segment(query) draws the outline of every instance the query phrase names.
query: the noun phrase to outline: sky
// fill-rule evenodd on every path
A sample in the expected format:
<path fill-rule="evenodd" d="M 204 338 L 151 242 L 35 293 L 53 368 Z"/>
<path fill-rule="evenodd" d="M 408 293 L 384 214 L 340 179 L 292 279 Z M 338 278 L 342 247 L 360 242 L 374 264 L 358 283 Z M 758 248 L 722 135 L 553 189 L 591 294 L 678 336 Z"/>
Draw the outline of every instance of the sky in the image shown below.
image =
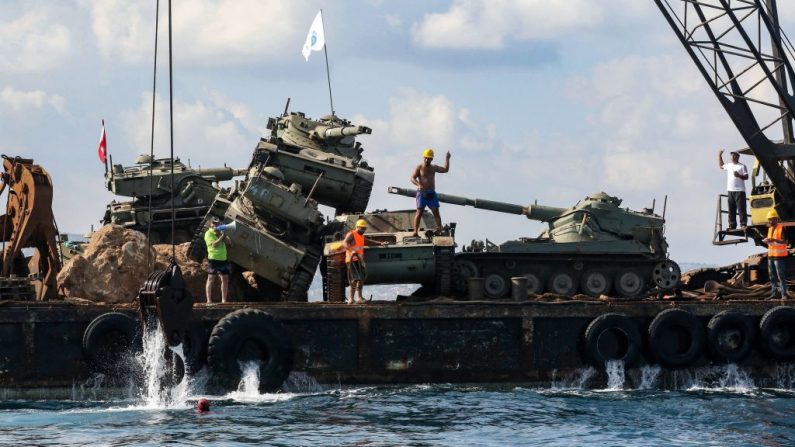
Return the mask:
<path fill-rule="evenodd" d="M 387 194 L 388 185 L 409 187 L 409 177 L 425 148 L 452 153 L 450 172 L 436 178 L 439 192 L 523 204 L 535 203 L 566 207 L 599 190 L 623 198 L 623 205 L 637 210 L 655 204 L 659 215 L 667 195 L 667 234 L 671 258 L 682 263 L 730 264 L 761 250 L 751 244 L 718 248 L 711 244 L 717 196 L 725 190 L 725 174 L 717 167 L 717 152 L 746 146 L 652 0 L 425 0 L 421 1 L 207 0 L 173 0 L 174 149 L 177 156 L 193 165 L 246 167 L 268 119 L 281 113 L 288 97 L 291 109 L 317 118 L 330 111 L 323 53 L 314 52 L 307 63 L 300 52 L 316 11 L 323 11 L 334 106 L 338 115 L 374 129 L 372 135 L 360 137 L 369 164 L 375 167 L 376 181 L 369 209 L 409 209 L 414 199 Z M 115 163 L 131 164 L 136 155 L 149 152 L 156 1 L 92 0 L 5 0 L 0 5 L 0 153 L 32 158 L 48 170 L 54 182 L 54 212 L 61 232 L 83 233 L 99 222 L 112 195 L 103 187 L 104 168 L 95 155 L 102 118 L 106 122 L 108 149 Z M 458 244 L 485 238 L 495 242 L 540 234 L 544 225 L 520 217 L 442 204 L 442 220 L 458 222 Z M 168 91 L 165 15 L 161 15 L 155 155 L 168 156 Z M 795 6 L 781 4 L 783 28 L 795 29 Z"/>

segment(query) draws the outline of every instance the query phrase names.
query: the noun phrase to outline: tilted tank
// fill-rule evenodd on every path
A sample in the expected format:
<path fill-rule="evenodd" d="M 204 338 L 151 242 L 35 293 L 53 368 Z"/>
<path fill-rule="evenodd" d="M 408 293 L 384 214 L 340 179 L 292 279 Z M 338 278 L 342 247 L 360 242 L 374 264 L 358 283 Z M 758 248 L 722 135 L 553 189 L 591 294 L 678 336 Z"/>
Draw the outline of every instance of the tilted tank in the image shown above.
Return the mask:
<path fill-rule="evenodd" d="M 528 291 L 535 294 L 547 291 L 563 295 L 573 295 L 579 292 L 594 296 L 615 294 L 630 299 L 653 289 L 670 290 L 679 284 L 680 270 L 676 263 L 668 259 L 667 244 L 664 234 L 664 219 L 649 209 L 638 211 L 620 208 L 621 200 L 613 196 L 600 192 L 587 197 L 569 209 L 538 205 L 525 206 L 480 199 L 474 199 L 438 193 L 441 202 L 525 216 L 530 219 L 548 223 L 549 227 L 538 238 L 522 238 L 497 245 L 490 242 L 473 241 L 471 246 L 456 254 L 453 267 L 453 287 L 460 293 L 466 293 L 468 278 L 476 276 L 485 278 L 485 295 L 494 298 L 504 297 L 510 293 L 511 277 L 525 275 L 528 279 Z M 415 198 L 416 191 L 411 189 L 390 187 L 388 192 Z"/>
<path fill-rule="evenodd" d="M 175 158 L 173 165 L 175 186 L 173 196 L 171 189 L 171 171 L 172 165 L 169 158 L 155 159 L 147 155 L 140 155 L 131 166 L 126 167 L 116 163 L 105 175 L 106 188 L 116 195 L 134 198 L 130 201 L 120 202 L 113 201 L 107 207 L 102 222 L 106 224 L 113 223 L 146 233 L 149 223 L 149 200 L 151 196 L 151 243 L 170 242 L 171 236 L 172 203 L 174 208 L 175 218 L 175 243 L 189 242 L 195 230 L 205 216 L 220 189 L 212 183 L 230 180 L 236 176 L 245 175 L 246 171 L 228 167 L 195 169 L 187 166 Z"/>
<path fill-rule="evenodd" d="M 306 301 L 308 290 L 322 254 L 322 240 L 327 231 L 332 231 L 342 225 L 327 225 L 314 200 L 302 194 L 302 187 L 295 183 L 285 185 L 283 175 L 277 168 L 269 166 L 252 170 L 246 179 L 234 190 L 225 194 L 219 194 L 195 235 L 189 249 L 189 256 L 199 262 L 206 257 L 205 233 L 212 218 L 217 217 L 226 223 L 235 223 L 224 231 L 232 241 L 227 247 L 228 260 L 245 270 L 253 272 L 266 282 L 258 281 L 258 287 L 281 294 L 280 299 L 288 301 Z"/>
<path fill-rule="evenodd" d="M 356 141 L 355 136 L 372 133 L 369 127 L 353 125 L 348 121 L 333 115 L 324 116 L 318 120 L 307 118 L 302 112 L 282 114 L 282 116 L 268 119 L 267 128 L 271 130 L 271 136 L 261 139 L 255 150 L 252 164 L 265 164 L 278 167 L 283 173 L 288 183 L 297 183 L 306 191 L 312 191 L 312 197 L 320 203 L 336 209 L 337 214 L 360 212 L 366 210 L 374 180 L 374 171 L 361 157 L 363 150 L 360 142 Z"/>
<path fill-rule="evenodd" d="M 324 283 L 324 293 L 328 301 L 342 302 L 347 280 L 345 272 L 344 252 L 341 242 L 345 235 L 354 228 L 357 220 L 363 219 L 369 224 L 365 236 L 371 239 L 389 244 L 383 247 L 375 246 L 366 247 L 364 254 L 367 276 L 365 281 L 366 285 L 419 283 L 423 286 L 416 295 L 450 296 L 451 290 L 451 276 L 455 243 L 454 239 L 455 223 L 447 224 L 440 235 L 429 230 L 421 232 L 418 236 L 413 236 L 413 221 L 416 210 L 392 211 L 382 211 L 378 210 L 370 213 L 342 215 L 336 217 L 335 221 L 343 224 L 343 228 L 334 234 L 327 236 L 324 248 L 324 262 L 321 267 Z M 422 216 L 420 228 L 434 228 L 435 224 L 432 215 L 426 211 Z"/>

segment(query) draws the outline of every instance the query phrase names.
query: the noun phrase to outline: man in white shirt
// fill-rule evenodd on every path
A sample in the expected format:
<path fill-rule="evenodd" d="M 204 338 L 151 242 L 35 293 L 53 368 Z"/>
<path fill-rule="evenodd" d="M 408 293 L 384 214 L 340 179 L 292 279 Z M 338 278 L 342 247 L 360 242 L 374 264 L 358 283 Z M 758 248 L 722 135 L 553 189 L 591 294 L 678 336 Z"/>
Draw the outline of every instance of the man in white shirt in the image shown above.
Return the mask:
<path fill-rule="evenodd" d="M 739 162 L 739 152 L 730 152 L 732 162 L 726 163 L 723 162 L 723 150 L 719 150 L 719 166 L 727 172 L 728 209 L 729 215 L 729 222 L 728 229 L 737 229 L 737 213 L 739 209 L 741 227 L 745 227 L 747 223 L 745 181 L 749 178 L 746 166 Z"/>

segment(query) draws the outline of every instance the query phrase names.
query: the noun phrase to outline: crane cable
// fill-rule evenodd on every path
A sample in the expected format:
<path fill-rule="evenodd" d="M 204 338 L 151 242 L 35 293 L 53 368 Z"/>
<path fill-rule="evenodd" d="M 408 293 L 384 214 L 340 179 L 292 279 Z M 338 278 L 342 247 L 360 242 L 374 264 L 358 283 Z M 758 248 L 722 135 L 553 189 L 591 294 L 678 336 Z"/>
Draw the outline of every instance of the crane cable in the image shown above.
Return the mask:
<path fill-rule="evenodd" d="M 150 147 L 149 180 L 149 189 L 147 213 L 148 213 L 147 226 L 147 241 L 149 245 L 147 252 L 147 263 L 148 273 L 151 275 L 153 268 L 151 236 L 152 218 L 152 192 L 154 188 L 153 179 L 154 149 L 155 120 L 156 100 L 157 63 L 158 45 L 159 13 L 159 0 L 156 0 L 155 29 L 154 55 L 153 74 L 151 128 Z"/>

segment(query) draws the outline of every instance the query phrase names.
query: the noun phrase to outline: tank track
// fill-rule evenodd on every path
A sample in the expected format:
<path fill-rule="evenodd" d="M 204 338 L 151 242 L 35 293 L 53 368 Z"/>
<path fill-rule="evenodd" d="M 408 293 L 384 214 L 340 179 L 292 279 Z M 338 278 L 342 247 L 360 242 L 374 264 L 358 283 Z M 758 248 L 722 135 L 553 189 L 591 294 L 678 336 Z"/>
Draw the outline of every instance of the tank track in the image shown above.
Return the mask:
<path fill-rule="evenodd" d="M 452 285 L 455 292 L 464 296 L 468 290 L 468 278 L 475 276 L 484 278 L 484 293 L 488 298 L 497 299 L 509 296 L 511 292 L 511 277 L 528 276 L 528 293 L 535 294 L 547 292 L 569 296 L 581 293 L 596 297 L 603 295 L 633 298 L 654 290 L 668 290 L 678 286 L 680 273 L 677 264 L 663 258 L 651 258 L 640 256 L 613 256 L 601 254 L 572 256 L 566 253 L 537 255 L 481 252 L 477 253 L 458 253 L 455 257 L 452 269 Z"/>
<path fill-rule="evenodd" d="M 344 257 L 339 254 L 325 258 L 326 271 L 324 276 L 325 294 L 326 301 L 340 303 L 345 301 L 345 292 L 346 282 Z"/>
<path fill-rule="evenodd" d="M 307 293 L 319 263 L 321 256 L 321 252 L 319 248 L 315 247 L 307 247 L 307 251 L 293 275 L 289 285 L 282 293 L 282 301 L 297 301 L 304 302 L 308 301 L 308 297 Z"/>
<path fill-rule="evenodd" d="M 435 247 L 434 251 L 435 267 L 435 280 L 434 287 L 436 295 L 441 296 L 450 296 L 452 291 L 452 271 L 454 256 L 454 247 Z"/>
<path fill-rule="evenodd" d="M 354 184 L 350 199 L 346 205 L 336 209 L 336 214 L 338 215 L 343 214 L 364 212 L 368 205 L 372 190 L 374 184 L 364 179 L 358 177 L 354 179 Z"/>

